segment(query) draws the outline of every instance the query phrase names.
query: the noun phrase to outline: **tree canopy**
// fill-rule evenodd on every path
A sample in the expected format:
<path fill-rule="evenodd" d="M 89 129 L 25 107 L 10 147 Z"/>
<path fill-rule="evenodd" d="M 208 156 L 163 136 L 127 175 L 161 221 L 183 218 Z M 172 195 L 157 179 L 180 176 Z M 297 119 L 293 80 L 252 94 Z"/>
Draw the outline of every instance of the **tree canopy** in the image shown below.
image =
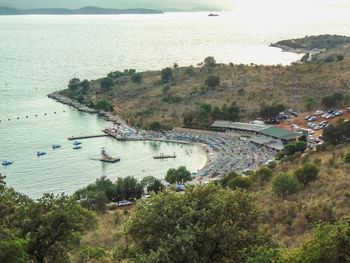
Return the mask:
<path fill-rule="evenodd" d="M 114 254 L 115 260 L 127 259 L 137 262 L 199 262 L 203 263 L 210 262 L 244 262 L 247 256 L 251 255 L 254 249 L 261 246 L 271 247 L 272 242 L 261 230 L 261 214 L 254 202 L 253 197 L 239 190 L 224 189 L 213 184 L 205 186 L 189 186 L 183 194 L 166 191 L 154 196 L 150 199 L 138 202 L 135 212 L 126 226 L 126 233 L 130 241 L 128 246 L 118 248 Z"/>
<path fill-rule="evenodd" d="M 183 166 L 181 166 L 176 169 L 174 168 L 168 170 L 166 175 L 165 178 L 166 181 L 171 184 L 178 183 L 185 183 L 186 181 L 190 181 L 192 180 L 191 173 Z"/>

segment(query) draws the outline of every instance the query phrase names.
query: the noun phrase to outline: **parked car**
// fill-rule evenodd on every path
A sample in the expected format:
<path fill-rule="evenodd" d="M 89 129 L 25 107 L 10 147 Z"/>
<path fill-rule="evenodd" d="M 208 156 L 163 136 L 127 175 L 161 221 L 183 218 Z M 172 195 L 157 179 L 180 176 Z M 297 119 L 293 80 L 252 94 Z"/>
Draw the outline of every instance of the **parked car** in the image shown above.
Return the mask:
<path fill-rule="evenodd" d="M 336 116 L 338 116 L 343 115 L 343 111 L 337 111 L 333 114 Z"/>
<path fill-rule="evenodd" d="M 330 114 L 326 114 L 328 115 L 324 118 L 328 119 L 333 118 L 335 115 L 331 113 Z"/>
<path fill-rule="evenodd" d="M 350 107 L 347 107 L 346 110 L 350 112 Z"/>
<path fill-rule="evenodd" d="M 175 191 L 179 192 L 180 191 L 185 191 L 186 189 L 186 185 L 184 184 L 176 184 L 175 189 Z"/>
<path fill-rule="evenodd" d="M 313 116 L 307 116 L 303 119 L 307 120 L 311 117 Z"/>
<path fill-rule="evenodd" d="M 320 134 L 318 138 L 322 140 L 323 140 L 323 136 L 321 135 Z"/>
<path fill-rule="evenodd" d="M 294 111 L 290 113 L 292 114 L 291 115 L 295 116 L 293 117 L 298 117 L 298 113 Z"/>
<path fill-rule="evenodd" d="M 314 112 L 314 115 L 320 115 L 324 112 L 322 110 L 318 110 Z"/>
<path fill-rule="evenodd" d="M 310 116 L 312 117 L 308 118 L 308 121 L 312 122 L 310 121 L 316 121 L 317 119 L 317 117 L 315 116 Z"/>
<path fill-rule="evenodd" d="M 123 200 L 118 202 L 118 207 L 128 206 L 132 205 L 132 202 L 131 202 L 127 200 Z"/>
<path fill-rule="evenodd" d="M 314 128 L 314 130 L 319 130 L 323 128 L 322 126 L 316 125 Z"/>
<path fill-rule="evenodd" d="M 329 113 L 324 113 L 321 117 L 325 118 L 328 114 Z"/>

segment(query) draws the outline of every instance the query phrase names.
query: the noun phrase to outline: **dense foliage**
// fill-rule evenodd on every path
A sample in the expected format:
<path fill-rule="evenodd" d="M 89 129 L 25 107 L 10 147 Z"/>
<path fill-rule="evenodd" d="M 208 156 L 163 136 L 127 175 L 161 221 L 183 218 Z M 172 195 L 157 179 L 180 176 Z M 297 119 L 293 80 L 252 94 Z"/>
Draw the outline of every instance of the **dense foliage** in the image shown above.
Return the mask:
<path fill-rule="evenodd" d="M 173 184 L 178 183 L 176 184 L 183 183 L 184 183 L 192 180 L 191 173 L 183 166 L 181 166 L 176 169 L 174 168 L 168 170 L 166 175 L 165 178 L 165 179 L 168 183 Z"/>
<path fill-rule="evenodd" d="M 330 144 L 335 145 L 341 144 L 344 143 L 348 143 L 350 139 L 350 122 L 348 121 L 340 120 L 337 124 L 333 125 L 334 124 L 331 124 L 324 129 L 323 134 L 324 141 Z"/>
<path fill-rule="evenodd" d="M 132 216 L 126 227 L 126 233 L 131 242 L 125 247 L 119 247 L 114 254 L 115 260 L 129 259 L 136 262 L 202 262 L 243 262 L 250 256 L 256 256 L 254 252 L 260 247 L 264 247 L 260 254 L 273 245 L 269 237 L 262 231 L 261 216 L 252 196 L 238 190 L 234 191 L 229 189 L 225 190 L 213 184 L 206 186 L 196 186 L 190 187 L 182 194 L 171 192 L 163 192 L 147 200 L 139 202 L 134 216 Z"/>

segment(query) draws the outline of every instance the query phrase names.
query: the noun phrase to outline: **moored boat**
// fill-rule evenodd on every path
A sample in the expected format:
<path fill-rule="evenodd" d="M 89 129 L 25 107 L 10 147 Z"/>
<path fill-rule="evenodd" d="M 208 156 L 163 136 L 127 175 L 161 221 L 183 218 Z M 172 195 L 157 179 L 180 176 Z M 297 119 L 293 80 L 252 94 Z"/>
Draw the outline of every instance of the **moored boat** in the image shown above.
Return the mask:
<path fill-rule="evenodd" d="M 37 156 L 41 156 L 46 155 L 46 152 L 37 152 Z"/>
<path fill-rule="evenodd" d="M 54 149 L 60 148 L 61 146 L 62 145 L 57 145 L 53 144 L 52 147 Z"/>
<path fill-rule="evenodd" d="M 78 146 L 73 147 L 74 150 L 81 149 L 83 147 L 76 145 Z"/>
<path fill-rule="evenodd" d="M 83 144 L 82 143 L 78 141 L 74 141 L 75 142 L 72 144 L 77 145 Z"/>
<path fill-rule="evenodd" d="M 2 162 L 2 165 L 7 166 L 13 164 L 13 161 L 9 161 L 5 160 Z"/>

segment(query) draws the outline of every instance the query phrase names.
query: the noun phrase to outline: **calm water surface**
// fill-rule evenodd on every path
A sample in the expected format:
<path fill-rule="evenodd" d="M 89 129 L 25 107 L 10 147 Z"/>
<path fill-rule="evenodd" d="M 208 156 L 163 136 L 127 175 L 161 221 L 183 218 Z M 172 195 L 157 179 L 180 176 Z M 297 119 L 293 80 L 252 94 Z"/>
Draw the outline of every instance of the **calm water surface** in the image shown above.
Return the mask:
<path fill-rule="evenodd" d="M 233 13 L 220 13 L 219 17 L 208 17 L 206 13 L 169 13 L 161 15 L 84 16 L 0 16 L 0 160 L 15 160 L 14 165 L 7 167 L 0 166 L 0 173 L 7 176 L 7 184 L 32 197 L 39 197 L 43 192 L 70 193 L 104 175 L 112 179 L 133 175 L 139 179 L 147 175 L 153 175 L 162 179 L 168 169 L 184 165 L 191 171 L 195 171 L 205 164 L 205 155 L 199 147 L 163 143 L 135 142 L 117 142 L 108 138 L 83 140 L 83 149 L 75 151 L 66 137 L 98 133 L 109 124 L 96 115 L 82 113 L 47 98 L 48 93 L 65 88 L 69 80 L 73 77 L 92 79 L 103 77 L 110 71 L 134 68 L 138 70 L 157 70 L 177 62 L 180 66 L 195 65 L 209 55 L 214 56 L 217 61 L 226 63 L 287 64 L 299 59 L 301 55 L 282 52 L 278 49 L 267 47 L 270 43 L 283 39 L 307 35 L 327 33 L 334 34 L 350 34 L 350 21 L 343 19 L 341 24 L 323 24 L 318 21 L 312 21 L 307 24 L 284 22 L 269 24 L 252 24 Z M 112 156 L 120 156 L 121 162 L 114 164 L 104 164 L 98 161 L 101 146 L 105 146 Z M 171 154 L 175 151 L 179 157 L 172 160 L 153 160 L 151 156 L 162 152 Z M 38 158 L 35 151 L 46 151 L 48 155 Z M 62 149 L 51 150 L 51 144 L 62 144 Z"/>

